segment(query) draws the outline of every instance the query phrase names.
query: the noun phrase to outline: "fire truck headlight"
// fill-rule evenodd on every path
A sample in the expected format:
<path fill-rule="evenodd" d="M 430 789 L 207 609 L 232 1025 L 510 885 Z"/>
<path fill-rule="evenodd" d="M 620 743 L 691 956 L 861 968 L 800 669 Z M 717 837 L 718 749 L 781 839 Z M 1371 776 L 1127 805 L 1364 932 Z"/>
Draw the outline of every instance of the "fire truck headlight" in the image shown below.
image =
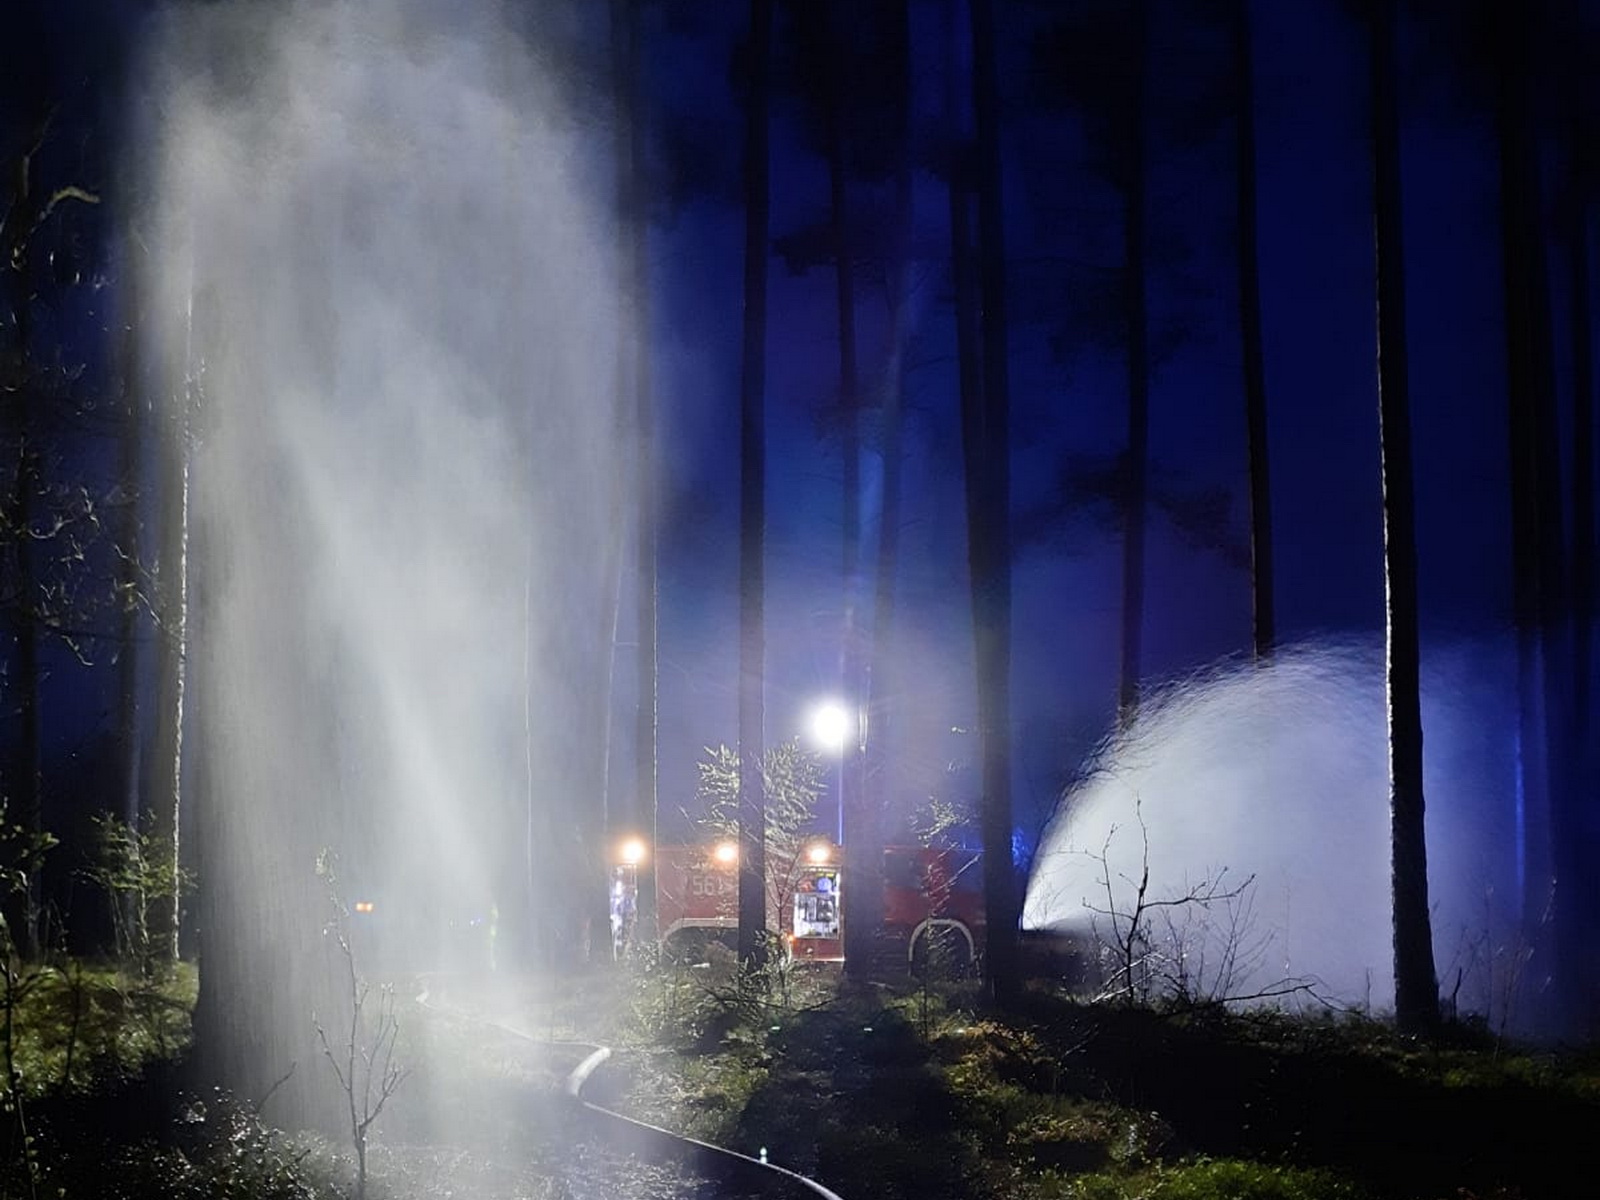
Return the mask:
<path fill-rule="evenodd" d="M 736 861 L 738 856 L 738 844 L 730 840 L 718 843 L 714 850 L 714 857 L 719 863 L 730 864 Z"/>
<path fill-rule="evenodd" d="M 621 860 L 624 864 L 636 865 L 644 860 L 646 847 L 643 841 L 638 838 L 631 838 L 622 843 L 619 850 Z"/>
<path fill-rule="evenodd" d="M 814 864 L 820 864 L 828 862 L 831 856 L 831 851 L 829 846 L 823 843 L 815 843 L 808 848 L 807 855 L 808 861 Z"/>

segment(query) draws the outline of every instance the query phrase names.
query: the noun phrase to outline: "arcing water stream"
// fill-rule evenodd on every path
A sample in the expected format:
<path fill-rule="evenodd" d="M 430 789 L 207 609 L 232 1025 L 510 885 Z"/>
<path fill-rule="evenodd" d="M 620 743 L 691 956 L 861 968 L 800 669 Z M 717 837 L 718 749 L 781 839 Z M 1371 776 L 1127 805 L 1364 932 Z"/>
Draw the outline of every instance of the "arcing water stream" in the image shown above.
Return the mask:
<path fill-rule="evenodd" d="M 1180 986 L 1201 997 L 1269 995 L 1275 1002 L 1387 1009 L 1393 1001 L 1389 876 L 1388 774 L 1382 658 L 1376 647 L 1323 642 L 1284 649 L 1270 665 L 1231 664 L 1175 684 L 1146 704 L 1135 724 L 1105 743 L 1083 782 L 1069 794 L 1043 843 L 1025 900 L 1025 927 L 1092 929 L 1113 942 L 1135 908 L 1148 864 L 1147 903 L 1210 893 L 1215 899 L 1149 909 L 1150 986 Z M 1511 1014 L 1526 955 L 1521 936 L 1519 832 L 1509 664 L 1504 651 L 1482 645 L 1431 658 L 1424 683 L 1425 773 L 1430 890 L 1436 956 L 1442 991 L 1462 1008 L 1499 1020 Z"/>

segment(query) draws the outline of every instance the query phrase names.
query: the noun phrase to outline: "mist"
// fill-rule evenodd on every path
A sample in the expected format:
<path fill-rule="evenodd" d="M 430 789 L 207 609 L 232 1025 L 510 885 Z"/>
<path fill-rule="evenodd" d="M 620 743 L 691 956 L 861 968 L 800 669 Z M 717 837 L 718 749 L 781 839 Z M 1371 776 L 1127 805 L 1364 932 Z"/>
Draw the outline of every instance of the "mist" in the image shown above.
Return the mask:
<path fill-rule="evenodd" d="M 317 1088 L 312 1012 L 331 1012 L 328 899 L 314 869 L 322 848 L 335 850 L 346 900 L 376 898 L 371 946 L 391 966 L 439 965 L 464 934 L 526 944 L 530 929 L 492 929 L 499 908 L 524 912 L 533 864 L 572 862 L 558 806 L 591 785 L 599 731 L 586 692 L 605 678 L 604 549 L 619 534 L 613 483 L 621 468 L 612 410 L 619 327 L 605 206 L 553 76 L 495 4 L 351 4 L 237 4 L 169 12 L 152 32 L 144 80 L 160 119 L 141 137 L 153 350 L 166 369 L 169 432 L 186 446 L 191 490 L 191 718 L 202 871 L 200 1020 L 233 1032 L 201 1041 L 223 1079 L 256 1096 L 293 1066 Z"/>

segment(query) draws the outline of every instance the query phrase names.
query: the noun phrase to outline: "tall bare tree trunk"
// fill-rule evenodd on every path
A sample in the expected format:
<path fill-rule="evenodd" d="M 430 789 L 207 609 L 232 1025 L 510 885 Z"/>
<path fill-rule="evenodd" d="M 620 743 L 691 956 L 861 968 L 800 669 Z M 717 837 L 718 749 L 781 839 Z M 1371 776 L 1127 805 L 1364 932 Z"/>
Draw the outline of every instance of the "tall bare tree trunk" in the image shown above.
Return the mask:
<path fill-rule="evenodd" d="M 38 457 L 32 443 L 29 402 L 20 400 L 17 472 L 11 521 L 18 537 L 16 558 L 18 591 L 21 597 L 16 626 L 16 679 L 12 682 L 18 719 L 15 765 L 11 773 L 12 796 L 21 822 L 30 835 L 42 836 L 46 830 L 42 772 L 42 732 L 40 686 L 40 654 L 37 605 L 37 570 L 33 545 L 34 499 L 39 488 Z M 31 958 L 43 951 L 43 864 L 27 872 L 21 946 Z M 19 341 L 28 346 L 27 318 L 19 318 Z M 21 358 L 27 369 L 28 353 L 25 349 Z"/>
<path fill-rule="evenodd" d="M 980 821 L 985 849 L 986 977 L 994 998 L 1003 1004 L 1013 1001 L 1021 992 L 1017 949 L 1018 887 L 1012 853 L 1010 665 L 1011 587 L 1008 330 L 1006 311 L 1006 269 L 999 130 L 996 33 L 992 0 L 970 0 L 980 257 L 981 328 L 983 383 L 981 469 L 977 479 L 983 519 L 969 542 L 973 571 L 979 721 L 983 761 L 983 798 Z"/>
<path fill-rule="evenodd" d="M 1587 733 L 1592 712 L 1593 648 L 1596 588 L 1595 577 L 1595 420 L 1589 218 L 1581 200 L 1576 202 L 1569 237 L 1571 351 L 1573 358 L 1572 527 L 1571 547 L 1574 630 L 1574 678 L 1573 721 L 1581 736 Z"/>
<path fill-rule="evenodd" d="M 985 704 L 986 660 L 981 653 L 984 611 L 982 584 L 989 576 L 986 524 L 989 511 L 985 489 L 987 473 L 983 359 L 986 348 L 981 337 L 981 296 L 973 216 L 974 163 L 976 152 L 960 87 L 971 70 L 962 54 L 964 43 L 957 19 L 958 6 L 949 7 L 948 89 L 945 122 L 950 148 L 948 168 L 948 213 L 957 359 L 957 383 L 963 465 L 970 605 L 974 632 L 975 682 L 978 696 L 980 736 L 980 801 L 987 803 L 987 741 L 983 736 L 989 711 Z M 990 834 L 986 816 L 979 821 L 986 848 Z M 985 877 L 986 917 L 992 919 L 989 906 L 987 867 Z"/>
<path fill-rule="evenodd" d="M 140 345 L 141 267 L 135 265 L 136 241 L 131 229 L 123 229 L 126 263 L 123 275 L 123 335 L 119 349 L 122 392 L 120 454 L 118 486 L 121 508 L 117 544 L 116 584 L 120 606 L 120 642 L 118 652 L 118 750 L 122 780 L 121 821 L 131 829 L 141 829 L 145 784 L 142 659 L 140 648 L 144 626 L 141 569 L 141 517 L 144 500 L 144 442 L 148 411 Z M 108 898 L 117 911 L 113 918 L 129 931 L 144 929 L 144 903 L 132 893 Z M 143 937 L 135 938 L 153 956 L 155 948 Z"/>
<path fill-rule="evenodd" d="M 160 625 L 158 677 L 158 704 L 154 774 L 149 800 L 155 836 L 167 844 L 172 856 L 172 905 L 161 934 L 175 960 L 181 951 L 181 897 L 177 886 L 182 846 L 182 804 L 185 762 L 185 715 L 187 695 L 190 505 L 190 421 L 199 390 L 193 342 L 193 264 L 183 317 L 185 334 L 184 359 L 177 393 L 167 400 L 161 445 L 162 545 L 158 567 Z"/>
<path fill-rule="evenodd" d="M 591 708 L 582 728 L 592 731 L 591 762 L 593 793 L 581 807 L 583 861 L 578 870 L 581 893 L 580 926 L 584 930 L 585 960 L 594 965 L 613 962 L 617 945 L 611 931 L 610 868 L 614 830 L 611 766 L 612 744 L 612 714 L 615 689 L 617 638 L 621 614 L 621 581 L 624 547 L 624 525 L 620 519 L 624 492 L 619 474 L 608 491 L 611 519 L 601 554 L 597 657 L 604 677 L 589 693 Z M 612 398 L 616 445 L 624 445 L 622 407 L 626 388 L 619 347 L 618 386 Z"/>
<path fill-rule="evenodd" d="M 640 6 L 621 0 L 623 122 L 626 127 L 626 177 L 624 209 L 627 240 L 625 270 L 625 335 L 629 340 L 637 444 L 636 487 L 637 612 L 636 623 L 638 695 L 635 725 L 636 832 L 644 839 L 648 850 L 638 869 L 637 930 L 641 938 L 654 939 L 658 934 L 655 874 L 655 852 L 658 799 L 658 628 L 657 498 L 659 484 L 650 349 L 651 301 L 648 246 L 649 206 L 646 191 L 645 141 L 641 131 L 645 118 L 640 60 Z"/>
<path fill-rule="evenodd" d="M 740 543 L 739 815 L 738 956 L 741 963 L 754 964 L 761 960 L 766 927 L 765 800 L 762 768 L 764 711 L 765 358 L 769 195 L 768 133 L 773 0 L 750 0 L 749 86 L 743 171 L 746 212 L 743 343 L 741 386 L 740 457 L 741 466 Z"/>
<path fill-rule="evenodd" d="M 1379 389 L 1386 591 L 1388 732 L 1391 797 L 1393 932 L 1396 1021 L 1402 1032 L 1425 1033 L 1436 1027 L 1439 1012 L 1428 898 L 1427 860 L 1424 827 L 1423 750 L 1410 412 L 1409 408 L 1398 112 L 1395 94 L 1394 0 L 1376 0 L 1372 23 L 1373 121 Z"/>
<path fill-rule="evenodd" d="M 7 708 L 16 713 L 17 722 L 7 774 L 8 816 L 36 836 L 45 830 L 42 782 L 37 569 L 31 532 L 38 486 L 38 456 L 32 439 L 37 406 L 33 398 L 32 321 L 32 284 L 27 246 L 28 228 L 40 203 L 34 191 L 33 155 L 45 136 L 41 127 L 38 143 L 18 156 L 13 166 L 10 201 L 0 227 L 0 270 L 4 276 L 11 315 L 17 377 L 14 394 L 6 398 L 7 431 L 14 440 L 15 463 L 12 492 L 5 497 L 7 525 L 11 531 L 15 577 L 5 582 L 11 597 L 12 635 L 15 647 L 14 675 L 5 681 Z M 29 870 L 20 913 L 20 947 L 31 956 L 41 952 L 42 871 Z"/>
<path fill-rule="evenodd" d="M 960 55 L 960 35 L 952 20 L 948 69 L 951 82 L 947 98 L 946 129 L 951 142 L 948 167 L 948 213 L 957 359 L 957 381 L 965 481 L 964 496 L 969 545 L 969 561 L 983 549 L 971 545 L 972 533 L 982 525 L 982 492 L 976 483 L 983 466 L 983 374 L 979 322 L 980 300 L 973 216 L 974 147 L 959 96 L 958 78 L 970 68 Z"/>
<path fill-rule="evenodd" d="M 659 474 L 654 431 L 653 403 L 648 369 L 647 286 L 640 282 L 640 302 L 633 308 L 639 324 L 634 336 L 639 342 L 636 376 L 638 426 L 637 601 L 637 662 L 638 694 L 635 728 L 635 785 L 638 793 L 636 824 L 648 850 L 638 872 L 638 928 L 641 938 L 652 939 L 658 935 L 655 871 L 655 848 L 657 839 L 659 706 L 657 496 Z M 644 234 L 642 224 L 636 235 L 642 277 Z"/>
<path fill-rule="evenodd" d="M 858 863 L 848 877 L 852 882 L 851 919 L 857 926 L 853 950 L 847 942 L 847 969 L 853 958 L 870 959 L 873 940 L 882 922 L 884 879 L 883 852 L 891 713 L 895 684 L 891 671 L 903 465 L 901 440 L 906 345 L 910 338 L 911 232 L 915 218 L 910 157 L 912 96 L 909 0 L 903 0 L 895 8 L 891 46 L 899 103 L 900 138 L 895 178 L 894 227 L 896 233 L 886 269 L 889 292 L 889 353 L 883 384 L 881 431 L 882 493 L 876 561 L 873 629 L 867 656 L 862 820 Z"/>
<path fill-rule="evenodd" d="M 1569 240 L 1571 348 L 1574 397 L 1571 502 L 1574 523 L 1571 534 L 1573 650 L 1571 734 L 1579 785 L 1591 785 L 1600 764 L 1597 758 L 1593 703 L 1596 602 L 1595 567 L 1595 422 L 1589 218 L 1582 192 L 1575 196 Z M 1571 985 L 1576 996 L 1600 993 L 1600 963 L 1579 948 L 1594 944 L 1600 925 L 1600 891 L 1591 883 L 1583 893 L 1584 868 L 1600 849 L 1594 822 L 1575 819 L 1572 835 L 1567 838 L 1567 859 L 1575 893 L 1570 952 L 1573 956 Z"/>
<path fill-rule="evenodd" d="M 1536 955 L 1530 977 L 1556 978 L 1571 965 L 1561 944 L 1575 880 L 1561 878 L 1562 814 L 1564 799 L 1568 672 L 1557 668 L 1562 615 L 1561 518 L 1555 427 L 1554 367 L 1551 358 L 1551 320 L 1539 191 L 1536 128 L 1529 93 L 1532 73 L 1528 14 L 1500 5 L 1495 38 L 1500 60 L 1497 115 L 1507 351 L 1510 470 L 1512 517 L 1513 618 L 1517 636 L 1519 719 L 1519 839 L 1521 843 L 1524 928 Z M 1560 988 L 1534 991 L 1542 1010 L 1531 1015 L 1536 1024 L 1558 1025 L 1562 1016 L 1549 1002 L 1559 1000 Z"/>
<path fill-rule="evenodd" d="M 1234 45 L 1238 85 L 1237 148 L 1238 275 L 1249 476 L 1253 654 L 1259 663 L 1271 658 L 1276 640 L 1275 594 L 1273 568 L 1270 469 L 1259 278 L 1254 74 L 1249 0 L 1235 0 Z"/>
<path fill-rule="evenodd" d="M 636 867 L 637 904 L 633 937 L 650 942 L 657 937 L 655 869 L 658 724 L 656 478 L 649 347 L 648 229 L 640 68 L 640 6 L 627 0 L 612 0 L 611 13 L 614 75 L 619 269 L 622 319 L 617 369 L 618 443 L 625 444 L 624 429 L 631 425 L 635 457 L 632 486 L 635 535 L 634 553 L 637 588 L 635 612 L 637 695 L 634 716 L 634 793 L 627 804 L 611 799 L 608 735 L 607 827 L 612 840 L 625 833 L 643 839 L 647 851 Z"/>
<path fill-rule="evenodd" d="M 140 821 L 143 789 L 143 763 L 142 696 L 139 646 L 143 624 L 140 599 L 141 516 L 146 408 L 139 342 L 137 289 L 133 281 L 140 272 L 129 262 L 124 283 L 125 311 L 121 355 L 123 432 L 120 440 L 119 489 L 122 507 L 118 544 L 117 586 L 120 604 L 120 642 L 118 659 L 119 717 L 119 748 L 123 778 L 122 821 L 133 827 Z M 130 260 L 135 253 L 132 235 L 125 235 Z"/>
<path fill-rule="evenodd" d="M 1129 12 L 1132 28 L 1130 69 L 1134 72 L 1128 106 L 1124 114 L 1126 125 L 1123 154 L 1125 284 L 1123 294 L 1125 324 L 1127 331 L 1128 412 L 1123 531 L 1122 639 L 1118 717 L 1126 726 L 1137 714 L 1140 692 L 1146 558 L 1149 396 L 1148 311 L 1146 269 L 1146 173 L 1145 94 L 1148 71 L 1147 0 L 1132 0 Z"/>
<path fill-rule="evenodd" d="M 839 814 L 844 846 L 846 880 L 867 880 L 871 836 L 867 828 L 861 712 L 865 700 L 863 671 L 864 653 L 860 623 L 862 509 L 860 411 L 855 282 L 847 187 L 847 154 L 844 114 L 851 101 L 844 81 L 848 29 L 841 27 L 834 9 L 826 20 L 826 42 L 832 63 L 825 86 L 824 102 L 839 348 L 839 387 L 841 460 L 841 689 L 846 709 L 854 719 L 841 748 Z M 867 969 L 873 928 L 853 899 L 865 896 L 865 888 L 853 896 L 851 917 L 844 927 L 846 967 L 854 973 Z"/>

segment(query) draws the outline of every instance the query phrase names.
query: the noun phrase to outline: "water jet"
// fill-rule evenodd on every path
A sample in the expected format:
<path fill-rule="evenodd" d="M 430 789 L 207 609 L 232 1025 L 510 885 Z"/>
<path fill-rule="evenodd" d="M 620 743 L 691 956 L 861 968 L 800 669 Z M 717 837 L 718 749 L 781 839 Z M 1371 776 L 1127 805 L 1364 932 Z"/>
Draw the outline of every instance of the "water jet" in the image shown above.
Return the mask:
<path fill-rule="evenodd" d="M 1389 886 L 1388 783 L 1382 651 L 1376 644 L 1329 640 L 1286 647 L 1268 664 L 1228 662 L 1172 684 L 1150 697 L 1131 726 L 1108 737 L 1048 828 L 1027 889 L 1024 928 L 1108 932 L 1114 913 L 1131 913 L 1148 862 L 1147 900 L 1171 901 L 1216 883 L 1219 895 L 1251 882 L 1233 903 L 1187 904 L 1150 914 L 1158 956 L 1186 955 L 1190 985 L 1238 996 L 1281 991 L 1284 984 L 1303 984 L 1291 1002 L 1385 1012 L 1393 1003 Z M 1500 1020 L 1512 1006 L 1523 949 L 1518 874 L 1513 666 L 1509 648 L 1480 643 L 1424 656 L 1424 731 L 1430 895 L 1440 988 L 1462 1008 Z"/>

